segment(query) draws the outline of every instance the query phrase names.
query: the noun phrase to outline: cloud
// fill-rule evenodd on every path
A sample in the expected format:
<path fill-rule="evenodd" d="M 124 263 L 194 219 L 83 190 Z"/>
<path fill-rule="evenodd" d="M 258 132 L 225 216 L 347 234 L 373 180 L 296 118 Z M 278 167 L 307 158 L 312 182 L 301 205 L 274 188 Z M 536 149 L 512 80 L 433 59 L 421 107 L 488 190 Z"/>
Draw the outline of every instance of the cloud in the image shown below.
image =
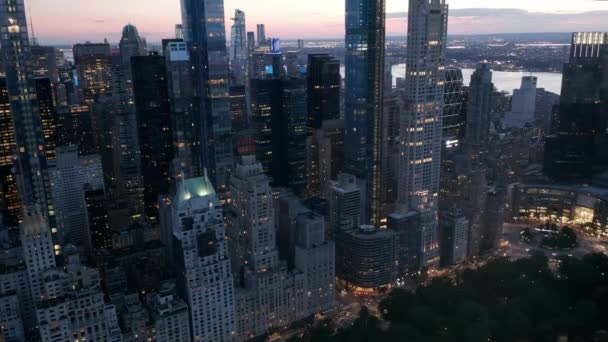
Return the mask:
<path fill-rule="evenodd" d="M 608 30 L 608 23 L 605 18 L 608 17 L 608 11 L 572 12 L 533 12 L 520 9 L 506 8 L 493 9 L 485 8 L 450 9 L 450 33 L 455 34 L 519 33 L 540 32 L 563 32 Z M 403 23 L 407 20 L 407 12 L 388 12 L 387 17 L 387 33 L 393 35 L 405 35 Z M 607 2 L 608 0 L 594 0 Z"/>
<path fill-rule="evenodd" d="M 491 16 L 497 16 L 501 17 L 506 16 L 516 16 L 525 15 L 529 13 L 528 11 L 519 9 L 507 9 L 509 8 L 501 9 L 477 8 L 466 8 L 464 9 L 454 9 L 450 10 L 450 16 L 457 17 L 466 17 Z"/>

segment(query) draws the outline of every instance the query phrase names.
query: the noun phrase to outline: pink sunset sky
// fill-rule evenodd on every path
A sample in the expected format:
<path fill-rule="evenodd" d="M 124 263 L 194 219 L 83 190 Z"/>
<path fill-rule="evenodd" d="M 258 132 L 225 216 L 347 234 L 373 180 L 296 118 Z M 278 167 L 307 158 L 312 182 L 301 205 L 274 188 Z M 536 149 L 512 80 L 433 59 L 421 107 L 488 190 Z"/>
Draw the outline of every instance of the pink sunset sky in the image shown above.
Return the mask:
<path fill-rule="evenodd" d="M 128 22 L 136 25 L 142 35 L 152 42 L 174 36 L 174 25 L 180 22 L 180 0 L 26 0 L 34 25 L 36 35 L 43 44 L 73 43 L 87 41 L 99 41 L 106 37 L 111 41 L 118 41 L 123 26 Z M 608 31 L 608 0 L 500 0 L 451 0 L 450 34 L 514 33 L 519 32 L 564 32 L 597 30 Z M 302 38 L 339 38 L 344 36 L 344 0 L 224 0 L 227 21 L 236 8 L 246 11 L 248 29 L 253 31 L 257 22 L 266 24 L 268 36 L 277 36 L 285 39 Z M 406 0 L 387 0 L 387 36 L 405 35 L 406 25 L 406 13 L 408 4 Z M 228 31 L 231 22 L 227 22 Z"/>

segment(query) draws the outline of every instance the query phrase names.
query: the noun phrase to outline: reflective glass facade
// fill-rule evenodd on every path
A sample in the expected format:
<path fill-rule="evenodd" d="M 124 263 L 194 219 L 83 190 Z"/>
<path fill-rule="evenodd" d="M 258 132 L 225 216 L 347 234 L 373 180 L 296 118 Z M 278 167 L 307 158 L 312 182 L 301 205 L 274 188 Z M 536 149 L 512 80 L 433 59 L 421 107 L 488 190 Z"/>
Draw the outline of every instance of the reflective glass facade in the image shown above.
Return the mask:
<path fill-rule="evenodd" d="M 224 10 L 224 0 L 182 0 L 182 19 L 184 27 L 184 37 L 190 48 L 194 75 L 194 87 L 199 100 L 195 121 L 199 122 L 202 150 L 201 156 L 193 156 L 193 159 L 208 171 L 209 176 L 217 191 L 221 194 L 226 191 L 233 162 L 229 88 L 230 71 L 226 45 Z"/>

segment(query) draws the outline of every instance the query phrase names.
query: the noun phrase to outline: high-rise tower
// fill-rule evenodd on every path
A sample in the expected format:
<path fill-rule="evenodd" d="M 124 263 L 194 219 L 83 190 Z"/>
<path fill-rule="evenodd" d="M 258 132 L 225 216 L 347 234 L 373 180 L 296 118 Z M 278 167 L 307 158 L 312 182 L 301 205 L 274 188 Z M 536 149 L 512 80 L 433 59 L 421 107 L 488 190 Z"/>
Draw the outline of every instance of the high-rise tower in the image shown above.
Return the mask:
<path fill-rule="evenodd" d="M 193 341 L 223 341 L 230 342 L 236 340 L 236 325 L 234 291 L 234 282 L 231 270 L 221 205 L 212 185 L 206 177 L 182 180 L 178 185 L 172 205 L 172 218 L 173 240 L 179 277 L 178 282 L 182 296 L 190 307 L 190 323 Z"/>
<path fill-rule="evenodd" d="M 269 178 L 263 172 L 262 164 L 256 161 L 255 156 L 251 155 L 242 157 L 241 161 L 237 164 L 231 183 L 233 220 L 231 227 L 230 241 L 235 243 L 231 249 L 232 259 L 235 267 L 246 267 L 251 269 L 255 272 L 263 272 L 263 270 L 275 268 L 278 262 L 278 252 L 276 248 L 276 235 L 274 221 L 273 196 Z"/>
<path fill-rule="evenodd" d="M 141 151 L 142 169 L 144 188 L 144 201 L 146 208 L 146 213 L 150 218 L 158 217 L 158 198 L 160 194 L 169 194 L 170 170 L 174 154 L 171 111 L 167 78 L 166 62 L 165 58 L 157 53 L 151 53 L 147 56 L 139 56 L 131 58 L 131 64 L 137 120 L 139 135 L 139 143 Z"/>
<path fill-rule="evenodd" d="M 308 57 L 308 69 L 307 80 L 308 90 L 307 94 L 308 108 L 308 126 L 309 132 L 315 129 L 321 128 L 324 120 L 336 120 L 340 118 L 340 99 L 341 85 L 340 62 L 331 56 L 326 54 L 310 54 Z"/>
<path fill-rule="evenodd" d="M 54 218 L 54 209 L 52 204 L 42 128 L 42 122 L 35 90 L 35 83 L 30 71 L 30 49 L 25 8 L 23 0 L 1 0 L 0 5 L 0 43 L 6 76 L 6 81 L 15 132 L 17 155 L 16 173 L 23 205 L 29 207 L 37 206 L 46 218 L 54 235 L 55 241 L 59 237 Z M 60 247 L 57 243 L 55 252 L 60 253 Z"/>
<path fill-rule="evenodd" d="M 512 98 L 512 107 L 510 112 L 505 119 L 505 123 L 507 127 L 523 128 L 527 124 L 533 124 L 535 119 L 537 86 L 538 81 L 537 77 L 531 76 L 522 77 L 522 81 L 520 89 L 515 89 Z"/>
<path fill-rule="evenodd" d="M 129 24 L 123 27 L 122 36 L 119 45 L 120 53 L 123 59 L 123 64 L 130 66 L 131 64 L 131 57 L 136 56 L 146 56 L 146 41 L 140 37 L 137 28 L 133 25 Z"/>
<path fill-rule="evenodd" d="M 443 149 L 451 149 L 461 145 L 461 141 L 464 135 L 465 127 L 465 113 L 463 109 L 465 96 L 463 90 L 463 77 L 462 70 L 457 68 L 451 68 L 445 70 L 445 90 L 444 95 L 445 101 L 443 117 Z"/>
<path fill-rule="evenodd" d="M 484 149 L 489 141 L 489 136 L 491 119 L 492 101 L 494 86 L 492 82 L 492 73 L 487 64 L 480 64 L 472 75 L 469 90 L 469 96 L 467 106 L 466 129 L 465 144 L 467 148 L 474 156 L 478 156 L 483 148 Z"/>
<path fill-rule="evenodd" d="M 91 105 L 101 96 L 107 95 L 111 95 L 112 84 L 111 53 L 111 48 L 109 44 L 105 43 L 87 43 L 83 44 L 77 44 L 73 46 L 73 52 L 77 78 L 74 81 L 81 103 Z"/>
<path fill-rule="evenodd" d="M 444 0 L 411 0 L 409 5 L 406 87 L 404 94 L 407 106 L 401 120 L 400 129 L 400 152 L 398 197 L 405 210 L 413 210 L 420 213 L 422 234 L 420 243 L 422 267 L 438 265 L 439 259 L 438 228 L 438 196 L 440 180 L 442 133 L 442 121 L 444 101 L 445 57 L 447 35 L 448 7 Z"/>
<path fill-rule="evenodd" d="M 9 226 L 17 226 L 22 216 L 22 209 L 20 197 L 18 191 L 16 176 L 13 171 L 15 160 L 16 143 L 15 136 L 15 131 L 7 87 L 5 78 L 0 78 L 0 185 L 0 211 L 2 215 L 3 222 L 0 223 Z"/>
<path fill-rule="evenodd" d="M 189 178 L 200 173 L 200 164 L 194 162 L 194 156 L 200 156 L 201 152 L 199 120 L 196 120 L 195 111 L 192 105 L 194 97 L 192 66 L 190 56 L 187 48 L 187 44 L 182 42 L 172 42 L 168 44 L 164 53 L 167 63 L 167 75 L 173 136 L 174 154 L 173 168 L 172 173 L 174 177 L 182 177 Z"/>
<path fill-rule="evenodd" d="M 346 50 L 345 63 L 346 67 L 345 90 L 345 162 L 351 172 L 358 171 L 359 175 L 367 177 L 368 189 L 368 210 L 369 221 L 373 224 L 379 225 L 381 217 L 382 198 L 381 194 L 382 184 L 382 173 L 381 169 L 383 149 L 382 136 L 382 131 L 384 80 L 385 0 L 346 0 Z"/>
<path fill-rule="evenodd" d="M 202 159 L 201 165 L 208 170 L 210 179 L 220 195 L 226 191 L 233 162 L 229 89 L 229 65 L 226 46 L 224 4 L 224 0 L 182 0 L 182 17 L 184 28 L 184 37 L 190 48 L 194 75 L 194 86 L 200 98 L 197 110 L 198 119 L 201 123 L 201 143 L 203 147 L 202 156 L 194 156 L 195 159 Z"/>
<path fill-rule="evenodd" d="M 564 67 L 562 88 L 557 127 L 557 133 L 553 136 L 547 138 L 545 150 L 545 173 L 551 178 L 558 181 L 589 183 L 593 176 L 606 171 L 608 164 L 608 158 L 606 154 L 606 131 L 608 124 L 608 75 L 608 33 L 596 32 L 573 33 L 570 60 Z"/>
<path fill-rule="evenodd" d="M 247 38 L 245 14 L 242 10 L 236 9 L 231 30 L 230 59 L 232 74 L 235 78 L 237 84 L 241 85 L 245 85 L 247 78 L 248 45 Z"/>
<path fill-rule="evenodd" d="M 266 36 L 265 25 L 263 24 L 257 24 L 257 46 L 260 47 L 261 47 L 267 44 L 267 40 Z"/>

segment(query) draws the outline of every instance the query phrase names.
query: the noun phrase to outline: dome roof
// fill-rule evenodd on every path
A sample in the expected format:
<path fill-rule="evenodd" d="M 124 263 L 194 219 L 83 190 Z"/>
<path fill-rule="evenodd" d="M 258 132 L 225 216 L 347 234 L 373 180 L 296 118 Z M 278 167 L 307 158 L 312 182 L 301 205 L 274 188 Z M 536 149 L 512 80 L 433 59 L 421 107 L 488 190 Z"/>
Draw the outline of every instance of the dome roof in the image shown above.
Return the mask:
<path fill-rule="evenodd" d="M 132 24 L 128 24 L 123 28 L 122 35 L 124 37 L 137 37 L 139 36 L 137 28 L 133 25 Z"/>

